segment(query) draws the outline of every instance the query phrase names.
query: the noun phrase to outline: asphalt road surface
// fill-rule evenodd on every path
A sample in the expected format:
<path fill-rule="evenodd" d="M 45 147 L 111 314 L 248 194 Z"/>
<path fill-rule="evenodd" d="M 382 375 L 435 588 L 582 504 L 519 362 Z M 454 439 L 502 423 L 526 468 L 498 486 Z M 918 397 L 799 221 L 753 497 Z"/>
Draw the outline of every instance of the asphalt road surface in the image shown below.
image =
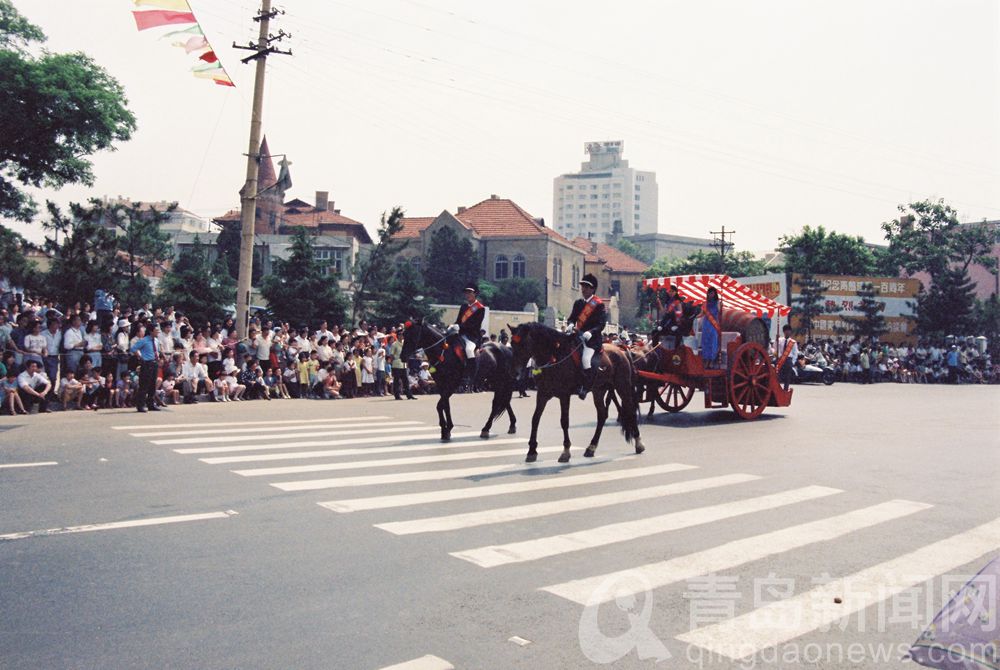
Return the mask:
<path fill-rule="evenodd" d="M 487 393 L 454 398 L 455 433 L 451 444 L 439 443 L 433 398 L 252 402 L 175 407 L 161 413 L 67 412 L 38 417 L 0 417 L 0 669 L 105 668 L 464 669 L 819 667 L 826 668 L 916 667 L 901 656 L 952 592 L 1000 551 L 1000 387 L 884 385 L 797 386 L 791 408 L 767 410 L 758 422 L 738 422 L 729 411 L 699 409 L 700 394 L 684 412 L 641 424 L 647 452 L 637 457 L 611 423 L 594 460 L 582 458 L 596 415 L 591 404 L 572 401 L 573 460 L 565 467 L 555 463 L 561 441 L 556 403 L 542 419 L 540 462 L 523 464 L 533 399 L 513 401 L 520 422 L 515 436 L 501 418 L 488 441 L 477 437 L 490 402 Z"/>

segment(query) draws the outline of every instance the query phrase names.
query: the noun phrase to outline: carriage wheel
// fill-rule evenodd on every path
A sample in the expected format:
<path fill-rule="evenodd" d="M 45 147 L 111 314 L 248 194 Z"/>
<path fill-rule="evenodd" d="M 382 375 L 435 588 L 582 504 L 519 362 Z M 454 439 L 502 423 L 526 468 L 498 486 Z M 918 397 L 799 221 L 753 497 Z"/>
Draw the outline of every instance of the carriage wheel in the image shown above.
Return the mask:
<path fill-rule="evenodd" d="M 771 363 L 764 349 L 757 343 L 745 343 L 737 349 L 729 371 L 729 387 L 730 403 L 734 411 L 740 418 L 748 420 L 757 418 L 767 406 L 770 396 Z"/>
<path fill-rule="evenodd" d="M 681 411 L 688 405 L 694 394 L 694 388 L 683 386 L 675 383 L 669 382 L 664 384 L 654 396 L 654 400 L 663 410 L 673 413 Z"/>

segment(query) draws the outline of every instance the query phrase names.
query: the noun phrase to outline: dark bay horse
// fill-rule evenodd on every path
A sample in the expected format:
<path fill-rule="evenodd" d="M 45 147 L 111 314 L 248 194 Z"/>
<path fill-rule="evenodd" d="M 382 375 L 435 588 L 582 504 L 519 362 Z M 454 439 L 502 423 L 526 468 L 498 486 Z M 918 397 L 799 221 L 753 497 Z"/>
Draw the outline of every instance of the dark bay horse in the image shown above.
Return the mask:
<path fill-rule="evenodd" d="M 442 441 L 449 441 L 454 427 L 451 415 L 450 398 L 462 384 L 465 373 L 464 358 L 460 343 L 448 337 L 434 326 L 419 321 L 407 322 L 403 337 L 402 358 L 408 361 L 418 349 L 424 349 L 439 397 L 436 407 L 438 414 Z M 504 347 L 490 343 L 480 349 L 477 355 L 477 377 L 488 382 L 494 395 L 490 416 L 481 431 L 481 438 L 486 439 L 494 421 L 506 411 L 510 417 L 509 434 L 516 433 L 516 419 L 510 404 L 514 382 L 511 372 L 512 353 Z"/>
<path fill-rule="evenodd" d="M 513 363 L 515 370 L 525 367 L 531 358 L 535 362 L 537 393 L 526 462 L 537 461 L 537 434 L 539 421 L 549 400 L 554 397 L 559 398 L 561 413 L 560 419 L 564 437 L 563 451 L 558 460 L 562 463 L 569 462 L 571 442 L 568 435 L 570 398 L 577 390 L 579 383 L 579 339 L 538 323 L 526 323 L 514 328 L 508 324 L 512 335 Z M 606 395 L 613 391 L 621 401 L 620 423 L 622 432 L 627 443 L 634 443 L 635 453 L 641 453 L 645 450 L 640 436 L 634 399 L 634 373 L 629 354 L 612 345 L 605 345 L 600 359 L 594 362 L 598 367 L 592 390 L 594 403 L 598 419 L 595 432 L 584 454 L 587 457 L 594 457 L 608 413 Z"/>

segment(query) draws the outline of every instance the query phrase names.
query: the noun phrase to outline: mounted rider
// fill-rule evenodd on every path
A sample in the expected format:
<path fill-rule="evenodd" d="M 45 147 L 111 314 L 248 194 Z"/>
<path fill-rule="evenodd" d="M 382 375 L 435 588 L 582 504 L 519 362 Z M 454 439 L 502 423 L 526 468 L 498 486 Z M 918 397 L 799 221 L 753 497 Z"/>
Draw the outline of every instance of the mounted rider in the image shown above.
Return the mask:
<path fill-rule="evenodd" d="M 668 302 L 664 308 L 661 303 L 662 316 L 658 324 L 654 328 L 652 334 L 658 341 L 665 337 L 675 338 L 673 348 L 676 348 L 683 334 L 681 330 L 684 323 L 684 303 L 679 295 L 677 285 L 673 283 L 668 290 Z"/>
<path fill-rule="evenodd" d="M 486 308 L 477 298 L 479 290 L 476 281 L 471 281 L 464 290 L 465 303 L 459 309 L 456 321 L 446 330 L 449 336 L 457 336 L 464 350 L 465 366 L 466 375 L 473 381 L 476 362 L 476 349 L 481 344 L 482 328 Z"/>
<path fill-rule="evenodd" d="M 576 300 L 568 320 L 567 334 L 576 334 L 581 340 L 581 366 L 583 373 L 583 382 L 578 393 L 583 400 L 593 385 L 596 372 L 595 353 L 599 362 L 603 344 L 603 331 L 607 323 L 607 314 L 603 301 L 595 294 L 599 283 L 594 275 L 589 273 L 584 275 L 579 284 L 583 298 Z"/>

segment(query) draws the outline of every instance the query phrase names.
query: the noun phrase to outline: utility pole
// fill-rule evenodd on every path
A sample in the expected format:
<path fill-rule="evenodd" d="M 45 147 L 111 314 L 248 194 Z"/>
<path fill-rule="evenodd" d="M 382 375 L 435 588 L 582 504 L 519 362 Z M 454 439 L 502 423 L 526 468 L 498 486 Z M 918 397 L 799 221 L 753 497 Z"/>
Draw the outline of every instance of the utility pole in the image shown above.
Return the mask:
<path fill-rule="evenodd" d="M 241 60 L 245 64 L 256 60 L 256 69 L 247 164 L 246 181 L 241 191 L 241 239 L 237 294 L 237 324 L 244 338 L 248 333 L 256 208 L 259 164 L 261 159 L 260 151 L 263 99 L 267 57 L 271 54 L 291 55 L 291 51 L 280 51 L 270 45 L 290 36 L 282 30 L 276 35 L 269 34 L 270 20 L 285 12 L 281 10 L 272 10 L 272 0 L 262 0 L 260 12 L 252 19 L 260 24 L 257 44 L 251 42 L 246 46 L 239 46 L 234 41 L 233 48 L 248 50 L 254 53 Z"/>
<path fill-rule="evenodd" d="M 713 236 L 713 241 L 712 246 L 719 250 L 720 264 L 720 272 L 725 272 L 725 258 L 727 251 L 735 245 L 731 242 L 727 242 L 727 236 L 732 237 L 736 231 L 727 231 L 723 224 L 721 231 L 709 231 Z"/>

